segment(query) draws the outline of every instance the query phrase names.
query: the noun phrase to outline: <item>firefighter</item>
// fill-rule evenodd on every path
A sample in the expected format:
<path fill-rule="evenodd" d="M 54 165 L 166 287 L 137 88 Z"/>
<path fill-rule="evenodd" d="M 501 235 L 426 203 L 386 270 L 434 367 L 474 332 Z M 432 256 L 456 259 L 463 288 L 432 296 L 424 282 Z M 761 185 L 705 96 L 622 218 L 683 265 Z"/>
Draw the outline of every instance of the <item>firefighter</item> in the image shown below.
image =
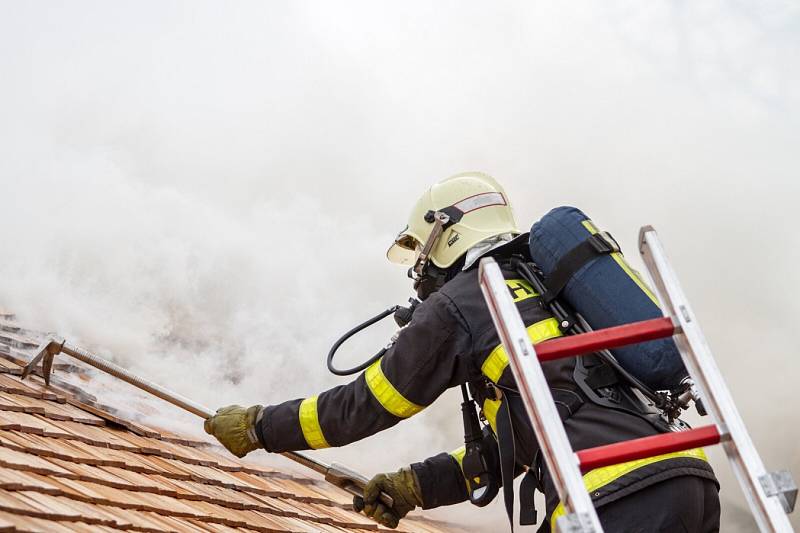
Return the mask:
<path fill-rule="evenodd" d="M 534 486 L 545 494 L 546 516 L 539 531 L 550 531 L 564 511 L 540 454 L 536 438 L 516 389 L 514 379 L 477 282 L 478 259 L 491 255 L 498 262 L 534 344 L 562 335 L 556 320 L 540 304 L 538 295 L 512 266 L 511 257 L 528 256 L 526 234 L 520 235 L 505 191 L 491 176 L 473 172 L 456 175 L 432 186 L 415 205 L 407 224 L 387 253 L 389 261 L 412 267 L 420 303 L 410 324 L 404 328 L 384 356 L 349 383 L 312 396 L 265 407 L 227 406 L 205 422 L 205 429 L 239 458 L 260 447 L 272 453 L 343 446 L 385 430 L 427 408 L 447 389 L 467 384 L 486 421 L 482 450 L 496 477 L 506 479 L 506 509 L 514 475 L 526 471 L 519 498 L 531 503 Z M 711 532 L 719 529 L 718 483 L 702 450 L 695 449 L 592 470 L 583 476 L 605 531 Z M 546 362 L 542 365 L 573 449 L 582 449 L 669 431 L 660 418 L 623 391 L 628 385 L 590 356 Z M 463 448 L 454 452 L 439 454 L 391 473 L 376 475 L 367 485 L 363 498 L 356 498 L 355 507 L 383 525 L 394 528 L 408 512 L 418 507 L 426 509 L 467 501 L 471 486 L 462 469 Z M 512 449 L 513 471 L 509 477 L 499 458 Z M 394 505 L 388 508 L 377 499 L 382 490 L 393 498 Z"/>

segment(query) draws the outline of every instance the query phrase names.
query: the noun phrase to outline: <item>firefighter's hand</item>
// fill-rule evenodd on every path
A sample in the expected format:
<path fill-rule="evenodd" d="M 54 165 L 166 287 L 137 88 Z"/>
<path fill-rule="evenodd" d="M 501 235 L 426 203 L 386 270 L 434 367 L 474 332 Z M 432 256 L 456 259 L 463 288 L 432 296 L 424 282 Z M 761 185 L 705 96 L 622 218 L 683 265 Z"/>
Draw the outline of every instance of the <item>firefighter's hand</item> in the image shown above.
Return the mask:
<path fill-rule="evenodd" d="M 404 468 L 395 473 L 379 474 L 372 478 L 365 487 L 363 498 L 356 496 L 353 504 L 355 511 L 363 511 L 365 515 L 386 527 L 394 529 L 398 526 L 400 519 L 404 517 L 417 506 L 422 506 L 421 492 L 416 474 L 409 468 Z M 393 499 L 394 503 L 393 507 L 388 507 L 379 500 L 380 492 L 384 492 Z"/>
<path fill-rule="evenodd" d="M 258 405 L 247 408 L 236 405 L 231 405 L 217 410 L 216 414 L 206 420 L 204 426 L 206 433 L 212 435 L 230 452 L 240 458 L 252 451 L 261 447 L 256 434 L 256 420 L 263 407 Z"/>

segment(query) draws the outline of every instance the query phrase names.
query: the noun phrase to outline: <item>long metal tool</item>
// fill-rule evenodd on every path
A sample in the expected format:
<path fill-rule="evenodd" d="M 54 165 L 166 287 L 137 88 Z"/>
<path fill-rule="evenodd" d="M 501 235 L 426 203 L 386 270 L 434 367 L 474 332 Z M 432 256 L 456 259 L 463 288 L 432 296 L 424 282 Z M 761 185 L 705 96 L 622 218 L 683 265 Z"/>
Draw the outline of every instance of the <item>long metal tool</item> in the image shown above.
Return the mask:
<path fill-rule="evenodd" d="M 24 368 L 21 378 L 24 379 L 36 370 L 37 365 L 41 363 L 44 382 L 49 385 L 54 359 L 59 353 L 63 353 L 149 393 L 182 409 L 205 419 L 214 415 L 213 411 L 206 407 L 134 374 L 123 368 L 98 356 L 66 343 L 64 339 L 51 336 L 40 345 L 36 354 Z M 364 476 L 344 466 L 335 463 L 329 464 L 312 458 L 305 454 L 290 451 L 280 454 L 324 476 L 325 480 L 355 496 L 363 496 L 363 491 L 368 481 Z M 380 493 L 380 501 L 389 507 L 393 506 L 393 500 L 388 494 Z"/>

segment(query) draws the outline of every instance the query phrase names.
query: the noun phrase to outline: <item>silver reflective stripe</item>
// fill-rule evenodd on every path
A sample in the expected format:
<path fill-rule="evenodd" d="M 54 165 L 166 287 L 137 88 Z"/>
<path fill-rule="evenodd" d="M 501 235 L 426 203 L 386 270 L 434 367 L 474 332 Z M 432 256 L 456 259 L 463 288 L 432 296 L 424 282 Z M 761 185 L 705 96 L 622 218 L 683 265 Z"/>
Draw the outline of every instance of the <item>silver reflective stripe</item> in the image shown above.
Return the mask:
<path fill-rule="evenodd" d="M 507 203 L 503 195 L 498 192 L 489 192 L 485 193 L 482 193 L 466 198 L 454 204 L 454 206 L 465 214 L 478 209 L 491 206 L 505 206 Z"/>
<path fill-rule="evenodd" d="M 506 233 L 498 236 L 491 237 L 480 242 L 468 250 L 466 255 L 465 264 L 462 270 L 467 270 L 480 258 L 492 250 L 506 244 L 515 238 L 518 235 L 510 233 Z"/>

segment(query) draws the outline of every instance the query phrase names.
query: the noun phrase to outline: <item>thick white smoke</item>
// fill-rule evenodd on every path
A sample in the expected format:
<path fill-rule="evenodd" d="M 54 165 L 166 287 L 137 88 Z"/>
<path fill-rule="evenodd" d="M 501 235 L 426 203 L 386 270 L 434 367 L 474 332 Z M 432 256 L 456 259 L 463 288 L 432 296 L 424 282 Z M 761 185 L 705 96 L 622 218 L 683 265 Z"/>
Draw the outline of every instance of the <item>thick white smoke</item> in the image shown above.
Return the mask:
<path fill-rule="evenodd" d="M 384 263 L 383 252 L 404 222 L 411 203 L 433 181 L 462 170 L 478 169 L 493 173 L 507 186 L 523 227 L 560 203 L 580 206 L 620 240 L 630 258 L 636 258 L 637 227 L 649 222 L 658 228 L 755 439 L 770 467 L 790 467 L 800 477 L 793 390 L 800 376 L 794 328 L 800 309 L 795 293 L 799 241 L 793 220 L 800 191 L 797 179 L 800 108 L 800 64 L 797 60 L 800 9 L 787 2 L 651 2 L 645 5 L 618 0 L 604 3 L 512 4 L 405 2 L 401 4 L 301 2 L 281 3 L 0 3 L 0 251 L 0 305 L 15 311 L 23 324 L 56 332 L 209 406 L 274 402 L 307 395 L 342 382 L 324 371 L 324 356 L 333 339 L 353 324 L 411 295 L 403 269 Z M 417 418 L 353 447 L 321 453 L 371 472 L 395 467 L 459 445 L 458 396 L 450 394 Z M 753 528 L 727 464 L 714 457 L 724 488 L 726 532 Z M 355 362 L 377 350 L 393 332 L 387 323 L 347 347 L 341 363 Z M 499 506 L 488 516 L 463 505 L 450 514 L 466 523 L 503 523 Z M 196 420 L 165 407 L 157 421 L 197 431 Z"/>

